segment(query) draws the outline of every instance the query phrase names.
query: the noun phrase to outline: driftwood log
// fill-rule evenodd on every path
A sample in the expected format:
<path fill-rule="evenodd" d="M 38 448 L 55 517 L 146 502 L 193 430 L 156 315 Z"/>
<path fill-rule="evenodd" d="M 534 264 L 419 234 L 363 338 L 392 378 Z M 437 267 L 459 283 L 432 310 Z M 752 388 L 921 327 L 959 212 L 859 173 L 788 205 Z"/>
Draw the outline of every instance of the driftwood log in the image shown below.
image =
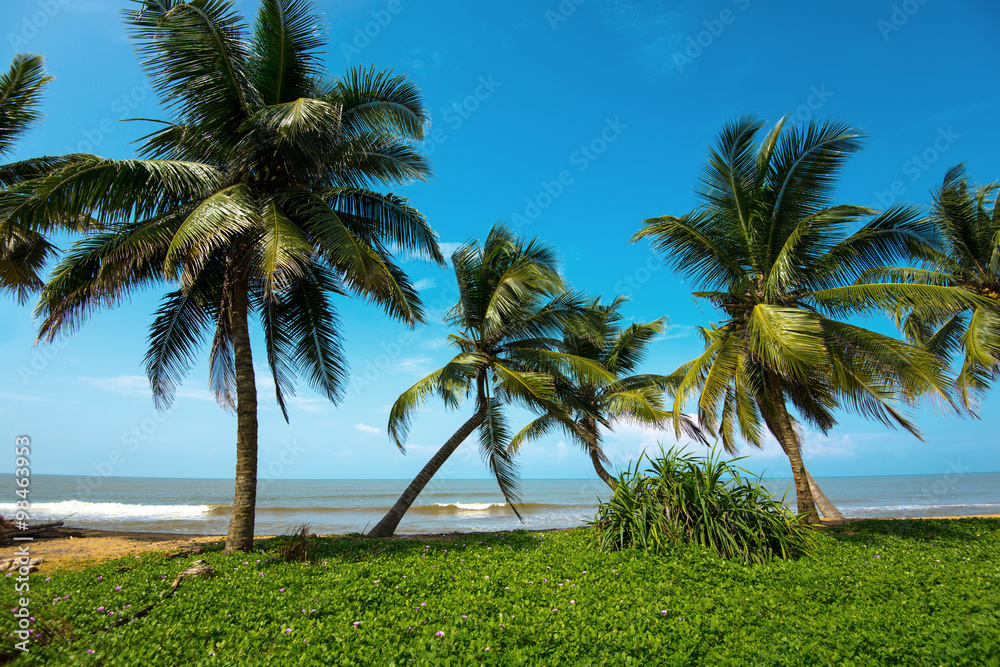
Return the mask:
<path fill-rule="evenodd" d="M 23 530 L 18 529 L 8 530 L 0 530 L 0 541 L 4 541 L 11 540 L 15 537 L 38 537 L 50 532 L 55 532 L 55 529 L 64 526 L 63 521 L 50 522 L 52 523 L 32 525 Z"/>

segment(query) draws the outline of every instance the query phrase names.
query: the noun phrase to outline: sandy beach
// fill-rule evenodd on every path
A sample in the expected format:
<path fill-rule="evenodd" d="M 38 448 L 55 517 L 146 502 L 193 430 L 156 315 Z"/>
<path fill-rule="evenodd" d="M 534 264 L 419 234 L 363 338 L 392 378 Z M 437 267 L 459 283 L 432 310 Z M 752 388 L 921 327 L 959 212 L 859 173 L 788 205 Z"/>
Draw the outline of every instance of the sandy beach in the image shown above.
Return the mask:
<path fill-rule="evenodd" d="M 223 543 L 224 535 L 187 535 L 172 533 L 110 531 L 67 527 L 58 529 L 52 537 L 36 539 L 31 545 L 31 557 L 45 559 L 39 566 L 40 571 L 49 572 L 65 569 L 77 569 L 97 564 L 102 561 L 151 553 L 167 553 L 200 548 Z M 396 535 L 395 539 L 408 540 L 435 541 L 446 540 L 463 533 L 447 533 L 443 534 L 412 534 Z M 844 520 L 823 520 L 823 524 L 832 526 L 869 520 L 902 520 L 894 518 L 849 518 Z M 0 545 L 0 560 L 14 557 L 19 546 L 12 544 Z M 913 518 L 921 519 L 1000 518 L 1000 514 Z M 261 535 L 258 540 L 269 539 Z"/>

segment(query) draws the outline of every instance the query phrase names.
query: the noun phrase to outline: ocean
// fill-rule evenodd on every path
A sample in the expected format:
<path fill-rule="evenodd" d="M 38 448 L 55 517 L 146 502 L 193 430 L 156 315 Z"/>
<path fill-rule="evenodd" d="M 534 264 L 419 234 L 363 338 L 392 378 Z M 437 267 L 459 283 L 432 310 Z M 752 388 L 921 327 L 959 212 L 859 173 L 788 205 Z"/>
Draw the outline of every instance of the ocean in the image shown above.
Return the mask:
<path fill-rule="evenodd" d="M 63 520 L 67 526 L 112 530 L 149 531 L 189 534 L 225 534 L 233 491 L 233 480 L 31 475 L 31 522 Z M 576 527 L 593 517 L 599 499 L 607 499 L 610 490 L 599 480 L 524 480 L 521 487 L 523 524 L 508 510 L 493 480 L 445 480 L 432 480 L 399 525 L 398 533 L 438 533 Z M 952 473 L 935 475 L 817 478 L 818 482 L 833 503 L 848 517 L 897 517 L 1000 514 L 1000 473 Z M 316 534 L 364 532 L 376 523 L 408 484 L 408 480 L 263 480 L 259 483 L 256 528 L 257 535 L 286 534 L 307 523 Z M 14 515 L 17 488 L 12 474 L 0 474 L 0 512 L 5 518 Z M 786 503 L 795 501 L 790 479 L 770 479 L 765 484 L 778 498 L 787 492 Z"/>

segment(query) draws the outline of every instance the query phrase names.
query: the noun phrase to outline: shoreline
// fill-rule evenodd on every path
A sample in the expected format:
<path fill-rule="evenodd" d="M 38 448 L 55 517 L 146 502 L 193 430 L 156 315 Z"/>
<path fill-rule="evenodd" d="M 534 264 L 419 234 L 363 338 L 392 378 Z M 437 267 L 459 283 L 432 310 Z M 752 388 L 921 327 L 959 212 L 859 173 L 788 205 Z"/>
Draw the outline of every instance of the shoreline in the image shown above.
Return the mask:
<path fill-rule="evenodd" d="M 141 557 L 141 554 L 190 550 L 221 544 L 225 540 L 225 535 L 186 534 L 145 531 L 123 531 L 62 527 L 51 537 L 38 539 L 30 543 L 30 557 L 44 559 L 39 570 L 45 573 L 68 569 L 80 569 L 106 561 L 131 556 Z M 1000 514 L 918 517 L 880 517 L 848 518 L 844 520 L 822 520 L 823 526 L 837 526 L 871 520 L 877 521 L 959 519 L 979 518 L 988 519 L 1000 519 Z M 432 533 L 408 533 L 396 535 L 391 539 L 421 541 L 447 541 L 462 536 L 503 534 L 511 531 L 499 531 Z M 0 545 L 0 560 L 14 557 L 20 544 Z M 536 529 L 530 532 L 564 532 L 575 528 Z M 255 536 L 255 540 L 269 539 L 275 536 Z"/>

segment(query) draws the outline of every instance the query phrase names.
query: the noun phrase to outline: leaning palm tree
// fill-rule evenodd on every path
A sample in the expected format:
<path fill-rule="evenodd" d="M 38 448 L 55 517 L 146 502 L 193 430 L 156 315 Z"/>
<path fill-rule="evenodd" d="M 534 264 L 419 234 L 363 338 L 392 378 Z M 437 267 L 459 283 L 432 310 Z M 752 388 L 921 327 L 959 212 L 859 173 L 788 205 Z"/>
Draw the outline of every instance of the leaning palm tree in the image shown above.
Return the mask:
<path fill-rule="evenodd" d="M 663 393 L 670 381 L 669 377 L 653 374 L 636 374 L 637 369 L 646 356 L 648 345 L 664 332 L 663 318 L 648 322 L 635 322 L 623 328 L 620 308 L 628 299 L 619 296 L 609 305 L 602 305 L 599 299 L 587 306 L 593 317 L 564 327 L 559 347 L 562 352 L 590 360 L 604 367 L 614 378 L 608 383 L 592 373 L 577 377 L 556 367 L 549 369 L 555 380 L 555 390 L 559 397 L 560 413 L 547 412 L 531 422 L 512 438 L 509 447 L 512 454 L 529 441 L 542 437 L 555 429 L 561 429 L 588 454 L 598 476 L 614 490 L 618 480 L 603 467 L 607 460 L 602 446 L 601 427 L 623 422 L 629 422 L 650 427 L 663 427 L 672 420 L 673 414 L 665 409 Z M 700 430 L 687 416 L 681 416 L 681 422 L 689 436 L 703 440 Z M 568 428 L 560 417 L 563 410 L 571 415 L 575 428 Z"/>
<path fill-rule="evenodd" d="M 43 57 L 31 54 L 18 54 L 14 58 L 9 69 L 0 76 L 0 159 L 13 151 L 15 142 L 42 118 L 39 109 L 43 88 L 54 78 L 45 74 Z M 43 282 L 40 275 L 44 267 L 54 256 L 55 248 L 40 231 L 11 224 L 0 205 L 0 293 L 12 293 L 19 304 L 26 303 L 29 297 L 40 289 Z M 26 179 L 44 174 L 62 163 L 60 158 L 45 157 L 0 164 L 0 188 L 7 188 Z"/>
<path fill-rule="evenodd" d="M 580 313 L 586 302 L 579 296 L 568 291 L 558 271 L 554 251 L 536 240 L 518 239 L 507 226 L 494 225 L 482 246 L 470 241 L 451 255 L 460 297 L 446 315 L 446 322 L 458 329 L 447 338 L 460 352 L 447 364 L 411 386 L 393 403 L 388 422 L 388 434 L 403 451 L 415 409 L 436 393 L 450 409 L 458 406 L 464 396 L 473 395 L 476 410 L 431 458 L 368 536 L 391 537 L 403 516 L 432 477 L 473 431 L 478 429 L 481 453 L 510 507 L 518 516 L 517 466 L 508 450 L 509 430 L 503 407 L 512 402 L 534 409 L 557 411 L 552 377 L 540 369 L 539 359 L 545 359 L 545 367 L 558 366 L 574 369 L 576 373 L 611 380 L 610 376 L 599 364 L 557 351 L 557 342 L 551 337 Z"/>
<path fill-rule="evenodd" d="M 352 293 L 377 303 L 392 316 L 410 324 L 422 321 L 418 295 L 391 255 L 396 249 L 443 263 L 434 233 L 420 214 L 403 199 L 369 189 L 375 185 L 426 177 L 429 167 L 409 141 L 421 138 L 427 115 L 417 88 L 400 76 L 356 69 L 334 82 L 323 77 L 317 51 L 323 44 L 319 20 L 301 0 L 263 0 L 251 38 L 229 1 L 147 0 L 125 17 L 139 41 L 144 67 L 174 117 L 144 139 L 142 160 L 90 159 L 34 181 L 12 215 L 30 220 L 69 214 L 97 214 L 106 228 L 77 242 L 55 269 L 38 305 L 42 340 L 78 326 L 98 307 L 119 305 L 132 291 L 163 282 L 175 286 L 163 299 L 151 329 L 145 363 L 156 406 L 166 408 L 209 335 L 210 385 L 220 404 L 237 416 L 236 481 L 226 552 L 252 549 L 257 477 L 257 395 L 250 334 L 250 316 L 259 318 L 277 401 L 287 421 L 286 401 L 301 373 L 313 389 L 336 404 L 341 397 L 348 373 L 333 300 Z"/>
<path fill-rule="evenodd" d="M 722 322 L 701 330 L 706 352 L 676 370 L 674 421 L 689 398 L 696 397 L 701 426 L 719 432 L 726 450 L 735 451 L 736 430 L 750 444 L 761 447 L 764 426 L 775 437 L 790 460 L 799 511 L 815 522 L 818 516 L 801 452 L 802 437 L 788 403 L 809 423 L 825 433 L 836 424 L 835 409 L 846 408 L 890 426 L 899 425 L 920 438 L 916 425 L 901 411 L 901 404 L 912 406 L 928 393 L 949 405 L 947 376 L 941 359 L 926 350 L 844 321 L 853 312 L 891 311 L 900 304 L 947 306 L 971 301 L 937 286 L 854 283 L 864 271 L 928 249 L 929 228 L 915 209 L 898 205 L 880 213 L 862 207 L 832 204 L 835 180 L 846 158 L 860 148 L 860 131 L 837 122 L 812 122 L 805 128 L 786 128 L 783 119 L 756 145 L 763 123 L 755 117 L 743 117 L 725 126 L 704 167 L 696 191 L 702 205 L 681 217 L 666 216 L 647 220 L 632 241 L 648 238 L 671 266 L 704 288 L 694 296 L 708 300 L 726 316 Z"/>
<path fill-rule="evenodd" d="M 980 305 L 966 305 L 958 310 L 937 308 L 932 304 L 901 311 L 897 319 L 901 329 L 909 341 L 927 348 L 950 361 L 957 356 L 963 357 L 955 381 L 955 388 L 964 406 L 970 408 L 1000 374 L 1000 205 L 1000 184 L 994 183 L 978 187 L 968 184 L 963 164 L 947 171 L 941 187 L 934 193 L 930 218 L 935 234 L 935 249 L 915 257 L 925 263 L 922 268 L 890 267 L 869 271 L 863 278 L 945 286 L 981 297 L 988 302 Z"/>

